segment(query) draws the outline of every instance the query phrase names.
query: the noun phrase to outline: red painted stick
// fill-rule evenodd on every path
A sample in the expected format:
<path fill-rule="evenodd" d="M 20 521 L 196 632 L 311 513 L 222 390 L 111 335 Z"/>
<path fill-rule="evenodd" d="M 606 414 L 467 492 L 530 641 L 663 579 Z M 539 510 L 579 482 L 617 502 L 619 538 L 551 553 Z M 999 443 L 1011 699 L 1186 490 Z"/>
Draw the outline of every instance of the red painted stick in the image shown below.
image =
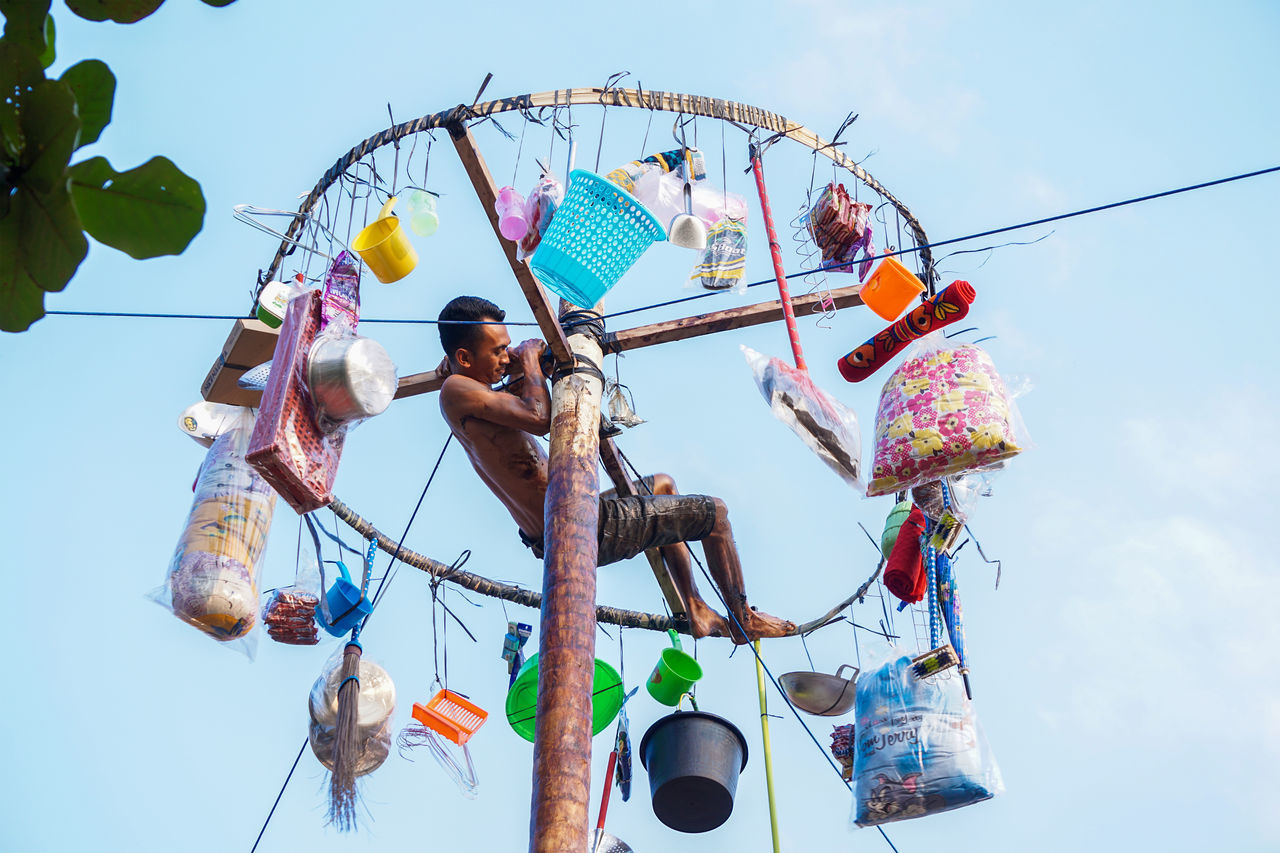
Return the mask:
<path fill-rule="evenodd" d="M 763 220 L 765 225 L 786 326 L 790 341 L 796 366 L 799 370 L 807 372 L 807 366 L 804 359 L 783 266 L 781 251 L 774 225 L 764 181 L 762 161 L 757 147 L 751 146 L 751 161 L 762 210 Z"/>
<path fill-rule="evenodd" d="M 609 760 L 597 825 L 598 830 L 603 829 L 613 781 L 614 771 L 618 754 L 617 748 L 610 753 Z"/>

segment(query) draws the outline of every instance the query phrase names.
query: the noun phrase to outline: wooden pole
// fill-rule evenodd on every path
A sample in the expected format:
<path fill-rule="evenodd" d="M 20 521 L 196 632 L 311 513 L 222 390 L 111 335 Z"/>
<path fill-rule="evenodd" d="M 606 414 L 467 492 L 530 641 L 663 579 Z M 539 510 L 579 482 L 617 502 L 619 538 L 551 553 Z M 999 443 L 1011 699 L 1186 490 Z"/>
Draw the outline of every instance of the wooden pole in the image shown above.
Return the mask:
<path fill-rule="evenodd" d="M 602 380 L 588 373 L 571 373 L 553 382 L 549 476 L 544 512 L 545 557 L 539 651 L 539 681 L 536 711 L 530 853 L 583 853 L 587 848 L 590 824 L 589 805 L 594 660 L 598 495 L 599 424 Z M 589 334 L 574 333 L 567 337 L 571 351 L 597 365 L 603 361 L 599 343 Z"/>

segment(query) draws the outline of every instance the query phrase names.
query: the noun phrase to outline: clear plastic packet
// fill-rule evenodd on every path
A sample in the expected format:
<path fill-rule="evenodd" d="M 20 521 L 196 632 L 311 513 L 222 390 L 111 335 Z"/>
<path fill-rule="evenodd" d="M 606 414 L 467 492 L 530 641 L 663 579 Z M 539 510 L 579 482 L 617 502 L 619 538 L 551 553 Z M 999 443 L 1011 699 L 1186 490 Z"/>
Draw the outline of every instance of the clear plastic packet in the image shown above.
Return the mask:
<path fill-rule="evenodd" d="M 279 643 L 293 645 L 316 645 L 319 641 L 319 630 L 316 619 L 316 609 L 320 602 L 321 585 L 321 572 L 317 559 L 308 546 L 300 546 L 294 582 L 288 586 L 275 589 L 265 594 L 266 599 L 261 612 L 261 619 L 269 637 Z"/>
<path fill-rule="evenodd" d="M 256 649 L 256 634 L 251 633 L 257 617 L 259 562 L 265 549 L 276 497 L 275 492 L 244 459 L 254 423 L 254 413 L 243 407 L 206 453 L 196 481 L 193 502 L 163 584 L 150 597 L 179 618 L 217 640 L 231 645 L 252 659 Z"/>
<path fill-rule="evenodd" d="M 883 387 L 877 412 L 872 478 L 866 493 L 871 496 L 888 494 L 942 478 L 998 466 L 1022 451 L 1029 443 L 1015 404 L 986 351 L 974 344 L 953 345 L 938 332 L 916 341 Z"/>
<path fill-rule="evenodd" d="M 525 214 L 529 222 L 529 228 L 525 235 L 519 242 L 517 248 L 517 260 L 523 260 L 535 252 L 552 221 L 557 210 L 564 197 L 564 187 L 552 172 L 543 174 L 534 188 L 529 194 L 526 200 Z"/>
<path fill-rule="evenodd" d="M 686 213 L 683 193 L 684 179 L 682 172 L 678 171 L 665 172 L 654 170 L 642 174 L 635 184 L 635 196 L 665 227 L 675 216 Z M 745 199 L 734 193 L 729 193 L 705 180 L 695 180 L 691 185 L 691 204 L 693 213 L 709 227 L 726 218 L 739 220 L 745 223 L 748 211 Z"/>
<path fill-rule="evenodd" d="M 696 283 L 709 290 L 733 289 L 735 293 L 745 292 L 746 282 L 744 277 L 747 248 L 747 231 L 745 223 L 741 220 L 725 217 L 708 227 L 707 244 L 701 261 L 695 265 L 690 277 L 690 284 Z"/>
<path fill-rule="evenodd" d="M 871 205 L 855 201 L 849 196 L 843 185 L 833 181 L 825 189 L 806 216 L 806 225 L 810 235 L 821 252 L 824 265 L 828 271 L 852 273 L 854 269 L 853 262 L 860 251 L 865 258 L 858 271 L 862 280 L 870 268 L 870 258 L 874 253 L 869 217 Z"/>
<path fill-rule="evenodd" d="M 386 670 L 362 655 L 359 665 L 359 693 L 356 718 L 358 739 L 360 746 L 355 766 L 355 776 L 363 776 L 378 768 L 389 755 L 392 735 L 391 723 L 395 708 L 396 693 L 394 684 Z M 312 749 L 318 760 L 329 770 L 333 770 L 333 753 L 338 719 L 338 691 L 340 686 L 344 646 L 340 646 L 327 662 L 324 671 L 314 683 L 309 695 L 308 708 L 310 721 L 309 738 Z"/>
<path fill-rule="evenodd" d="M 307 382 L 307 357 L 320 329 L 322 295 L 310 289 L 290 301 L 273 356 L 272 369 L 262 396 L 261 405 L 246 457 L 255 470 L 300 514 L 325 506 L 332 500 L 332 488 L 342 453 L 345 431 L 323 432 L 317 420 L 316 410 Z"/>
<path fill-rule="evenodd" d="M 828 466 L 860 493 L 864 487 L 861 477 L 861 441 L 856 414 L 817 387 L 807 373 L 789 365 L 779 359 L 766 356 L 742 345 L 742 350 L 758 387 L 776 418 L 788 426 Z"/>
<path fill-rule="evenodd" d="M 943 812 L 985 800 L 1005 790 L 1000 772 L 983 735 L 971 702 L 967 699 L 961 680 L 952 670 L 920 678 L 913 673 L 911 654 L 891 647 L 889 659 L 879 667 L 862 673 L 856 684 L 856 711 L 854 768 L 855 788 L 851 822 L 857 826 L 871 826 Z"/>

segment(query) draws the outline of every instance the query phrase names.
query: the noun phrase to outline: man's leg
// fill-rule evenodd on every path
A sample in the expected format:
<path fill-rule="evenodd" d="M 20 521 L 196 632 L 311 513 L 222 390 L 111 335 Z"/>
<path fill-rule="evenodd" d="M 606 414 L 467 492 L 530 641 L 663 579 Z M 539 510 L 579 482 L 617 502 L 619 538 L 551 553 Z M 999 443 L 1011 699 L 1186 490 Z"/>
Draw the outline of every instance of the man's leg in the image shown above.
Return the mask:
<path fill-rule="evenodd" d="M 727 507 L 721 499 L 713 498 L 717 509 L 715 525 L 710 534 L 701 540 L 711 575 L 733 615 L 746 634 L 745 638 L 722 617 L 706 605 L 698 593 L 693 578 L 688 545 L 682 544 L 661 547 L 660 552 L 686 605 L 695 637 L 711 634 L 719 636 L 731 635 L 737 643 L 752 639 L 786 636 L 796 629 L 794 624 L 755 610 L 748 606 L 739 555 L 733 540 Z M 654 478 L 654 494 L 677 494 L 673 479 L 665 474 L 656 474 Z"/>
<path fill-rule="evenodd" d="M 696 638 L 707 636 L 731 636 L 730 624 L 726 619 L 706 604 L 698 592 L 693 576 L 690 553 L 685 543 L 659 547 L 659 551 L 685 606 L 689 618 L 692 635 Z M 652 492 L 657 495 L 678 495 L 673 478 L 664 473 L 653 474 Z"/>

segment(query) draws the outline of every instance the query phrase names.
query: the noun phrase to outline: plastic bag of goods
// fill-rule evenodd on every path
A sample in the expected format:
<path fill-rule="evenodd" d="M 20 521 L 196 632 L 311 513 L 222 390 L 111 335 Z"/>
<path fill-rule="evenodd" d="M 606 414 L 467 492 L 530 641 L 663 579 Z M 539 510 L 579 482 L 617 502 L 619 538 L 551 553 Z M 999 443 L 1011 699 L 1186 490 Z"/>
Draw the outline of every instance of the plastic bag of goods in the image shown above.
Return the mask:
<path fill-rule="evenodd" d="M 359 749 L 355 767 L 356 777 L 365 775 L 380 767 L 390 752 L 391 740 L 391 722 L 395 708 L 396 690 L 389 674 L 377 663 L 362 657 L 359 663 L 359 691 L 356 720 Z M 343 648 L 339 648 L 326 665 L 326 669 L 313 685 L 308 699 L 310 745 L 318 760 L 329 770 L 333 770 L 333 755 L 336 735 L 343 654 Z"/>
<path fill-rule="evenodd" d="M 321 580 L 320 566 L 309 548 L 300 546 L 297 566 L 293 583 L 270 591 L 262 609 L 261 618 L 271 639 L 282 644 L 297 645 L 316 645 L 319 641 L 319 631 L 316 619 L 316 609 L 320 602 Z"/>
<path fill-rule="evenodd" d="M 564 187 L 553 173 L 544 173 L 526 199 L 525 214 L 530 227 L 517 246 L 517 259 L 522 260 L 535 252 L 552 221 L 558 208 L 564 197 Z"/>
<path fill-rule="evenodd" d="M 966 697 L 961 680 L 949 671 L 922 678 L 914 675 L 910 653 L 894 648 L 888 661 L 877 669 L 862 674 L 857 683 L 854 768 L 855 790 L 852 822 L 858 826 L 871 826 L 955 809 L 991 798 L 1004 790 L 1000 772 L 981 731 L 971 703 Z"/>
<path fill-rule="evenodd" d="M 824 463 L 860 492 L 864 487 L 861 477 L 861 441 L 856 414 L 815 385 L 806 371 L 800 370 L 775 357 L 769 357 L 742 345 L 742 350 L 760 391 L 775 417 L 789 427 Z"/>
<path fill-rule="evenodd" d="M 1020 453 L 1028 443 L 1015 403 L 986 351 L 972 343 L 953 346 L 937 332 L 913 344 L 901 366 L 889 378 L 882 391 L 877 413 L 872 477 L 867 492 L 869 496 L 883 495 L 966 472 L 991 468 Z"/>
<path fill-rule="evenodd" d="M 722 290 L 732 288 L 736 294 L 746 290 L 745 271 L 745 262 L 747 250 L 747 231 L 745 223 L 741 220 L 725 217 L 709 226 L 706 245 L 701 262 L 694 267 L 690 277 L 690 283 L 699 283 L 707 290 Z"/>
<path fill-rule="evenodd" d="M 192 506 L 169 567 L 164 585 L 152 597 L 181 619 L 223 643 L 246 638 L 255 624 L 258 600 L 259 561 L 266 546 L 276 495 L 244 458 L 255 419 L 250 409 L 242 409 L 235 424 L 222 433 L 208 450 L 198 475 Z M 243 650 L 251 655 L 253 649 L 246 645 Z"/>

